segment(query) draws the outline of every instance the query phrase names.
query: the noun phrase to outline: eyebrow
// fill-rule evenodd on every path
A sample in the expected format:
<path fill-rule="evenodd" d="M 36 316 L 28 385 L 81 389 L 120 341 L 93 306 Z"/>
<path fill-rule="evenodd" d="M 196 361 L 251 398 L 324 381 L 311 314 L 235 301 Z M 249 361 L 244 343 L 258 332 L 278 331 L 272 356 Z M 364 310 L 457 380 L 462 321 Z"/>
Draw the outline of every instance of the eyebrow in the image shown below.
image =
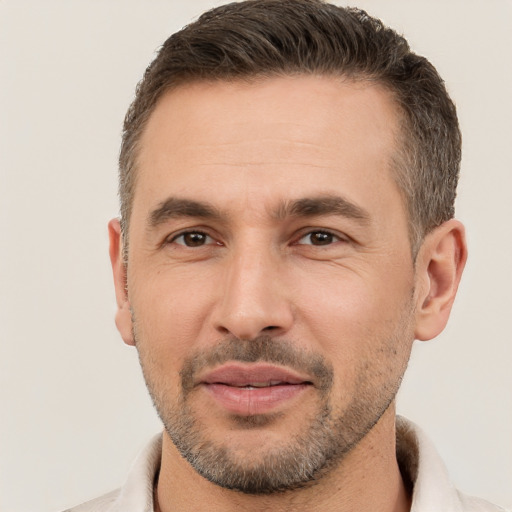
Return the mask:
<path fill-rule="evenodd" d="M 158 207 L 149 214 L 149 223 L 150 227 L 156 227 L 161 224 L 172 218 L 189 217 L 200 218 L 212 220 L 219 220 L 222 216 L 220 212 L 213 206 L 208 203 L 174 197 L 170 197 L 160 203 Z"/>
<path fill-rule="evenodd" d="M 368 212 L 359 206 L 341 196 L 333 195 L 323 195 L 318 197 L 306 198 L 283 202 L 274 212 L 273 217 L 279 221 L 289 217 L 310 217 L 332 215 L 336 215 L 356 220 L 363 224 L 369 224 L 370 216 Z M 227 216 L 211 204 L 183 198 L 169 197 L 158 205 L 149 215 L 149 226 L 154 228 L 170 219 L 183 217 L 200 218 L 207 220 L 221 220 Z"/>
<path fill-rule="evenodd" d="M 364 209 L 350 201 L 340 196 L 334 195 L 324 195 L 311 198 L 302 198 L 294 201 L 286 202 L 277 209 L 275 217 L 279 219 L 283 219 L 287 217 L 308 217 L 332 215 L 336 215 L 356 220 L 363 224 L 368 224 L 370 221 L 370 214 Z"/>

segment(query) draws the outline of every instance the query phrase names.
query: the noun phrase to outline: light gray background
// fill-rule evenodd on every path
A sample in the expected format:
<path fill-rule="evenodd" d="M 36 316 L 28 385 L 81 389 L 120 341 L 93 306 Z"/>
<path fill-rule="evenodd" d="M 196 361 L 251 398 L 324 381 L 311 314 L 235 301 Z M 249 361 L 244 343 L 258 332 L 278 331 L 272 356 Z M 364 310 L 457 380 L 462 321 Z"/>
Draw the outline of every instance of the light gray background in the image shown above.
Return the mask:
<path fill-rule="evenodd" d="M 160 427 L 146 394 L 134 350 L 123 345 L 113 325 L 115 304 L 107 252 L 107 220 L 117 214 L 116 165 L 122 119 L 137 82 L 156 49 L 168 35 L 212 5 L 214 1 L 72 0 L 0 0 L 0 510 L 8 512 L 51 512 L 70 506 L 120 485 L 135 454 Z M 510 333 L 512 309 L 512 31 L 512 3 L 507 0 L 398 1 L 362 0 L 357 4 L 405 34 L 416 51 L 429 57 L 445 78 L 458 107 L 464 138 L 464 157 L 457 216 L 467 224 L 470 258 L 449 327 L 437 340 L 416 346 L 409 371 L 399 398 L 399 410 L 423 426 L 436 443 L 457 485 L 464 491 L 512 507 L 512 338 Z"/>

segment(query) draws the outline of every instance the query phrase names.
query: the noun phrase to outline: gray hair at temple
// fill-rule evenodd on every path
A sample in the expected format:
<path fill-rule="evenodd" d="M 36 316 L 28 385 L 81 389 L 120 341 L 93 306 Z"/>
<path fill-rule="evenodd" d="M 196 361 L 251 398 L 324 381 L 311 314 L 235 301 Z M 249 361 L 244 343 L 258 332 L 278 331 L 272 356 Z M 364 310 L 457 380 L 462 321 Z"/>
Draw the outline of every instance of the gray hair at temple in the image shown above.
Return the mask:
<path fill-rule="evenodd" d="M 200 81 L 225 81 L 258 79 L 280 76 L 309 75 L 329 76 L 376 83 L 386 88 L 395 100 L 400 121 L 400 132 L 397 136 L 397 150 L 391 163 L 395 180 L 403 196 L 408 213 L 411 248 L 414 257 L 426 233 L 453 217 L 461 154 L 461 137 L 455 108 L 437 71 L 427 59 L 412 53 L 406 39 L 360 9 L 339 7 L 319 0 L 248 0 L 228 4 L 212 9 L 165 41 L 137 87 L 135 98 L 125 117 L 119 163 L 119 187 L 124 253 L 127 259 L 128 230 L 137 174 L 137 156 L 142 133 L 160 97 L 166 92 L 184 84 Z"/>

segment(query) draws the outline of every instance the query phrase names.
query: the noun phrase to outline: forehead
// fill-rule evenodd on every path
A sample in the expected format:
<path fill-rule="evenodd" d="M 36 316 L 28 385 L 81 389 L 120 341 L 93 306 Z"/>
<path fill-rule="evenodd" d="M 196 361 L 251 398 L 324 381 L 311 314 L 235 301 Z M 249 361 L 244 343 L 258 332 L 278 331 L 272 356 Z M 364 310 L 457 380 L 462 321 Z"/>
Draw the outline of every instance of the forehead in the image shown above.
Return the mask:
<path fill-rule="evenodd" d="M 350 193 L 356 203 L 363 198 L 365 189 L 380 187 L 394 187 L 390 169 L 398 127 L 397 110 L 390 94 L 384 88 L 366 81 L 350 81 L 334 77 L 300 76 L 272 78 L 257 81 L 201 82 L 182 86 L 165 94 L 158 102 L 142 135 L 138 163 L 138 175 L 134 198 L 134 216 L 139 203 L 157 202 L 165 199 L 165 195 L 195 195 L 194 199 L 218 202 L 228 206 L 239 201 L 239 206 L 256 195 L 262 202 L 298 197 L 325 192 Z"/>

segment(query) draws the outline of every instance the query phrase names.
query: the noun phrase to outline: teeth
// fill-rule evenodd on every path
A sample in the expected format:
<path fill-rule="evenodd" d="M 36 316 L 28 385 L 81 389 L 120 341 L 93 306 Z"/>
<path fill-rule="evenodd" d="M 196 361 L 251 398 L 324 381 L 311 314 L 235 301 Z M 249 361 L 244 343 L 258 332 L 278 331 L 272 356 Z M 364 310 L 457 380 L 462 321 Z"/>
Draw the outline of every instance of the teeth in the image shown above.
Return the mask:
<path fill-rule="evenodd" d="M 273 380 L 272 381 L 258 382 L 253 382 L 241 387 L 250 388 L 258 388 L 269 387 L 278 385 L 283 383 L 281 381 L 277 381 Z"/>

